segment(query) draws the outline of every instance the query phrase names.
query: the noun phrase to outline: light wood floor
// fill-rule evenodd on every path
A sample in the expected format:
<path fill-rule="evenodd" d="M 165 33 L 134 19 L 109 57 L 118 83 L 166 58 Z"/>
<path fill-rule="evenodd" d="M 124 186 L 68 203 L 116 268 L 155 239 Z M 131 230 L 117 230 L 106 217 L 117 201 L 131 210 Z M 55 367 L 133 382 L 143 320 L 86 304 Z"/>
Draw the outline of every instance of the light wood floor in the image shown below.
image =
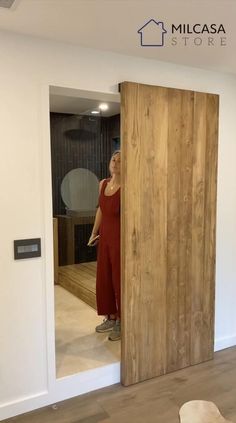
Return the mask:
<path fill-rule="evenodd" d="M 96 310 L 96 272 L 97 262 L 90 262 L 86 263 L 75 264 L 66 266 L 60 266 L 58 269 L 58 280 L 60 285 L 73 294 L 92 307 Z"/>
<path fill-rule="evenodd" d="M 182 370 L 125 388 L 119 385 L 106 388 L 59 403 L 55 407 L 50 406 L 40 410 L 11 419 L 5 420 L 5 422 L 30 423 L 93 423 L 97 422 L 108 423 L 179 423 L 178 413 L 182 404 L 190 400 L 199 399 L 213 401 L 217 406 L 224 417 L 236 423 L 236 346 L 216 353 L 214 360 Z"/>

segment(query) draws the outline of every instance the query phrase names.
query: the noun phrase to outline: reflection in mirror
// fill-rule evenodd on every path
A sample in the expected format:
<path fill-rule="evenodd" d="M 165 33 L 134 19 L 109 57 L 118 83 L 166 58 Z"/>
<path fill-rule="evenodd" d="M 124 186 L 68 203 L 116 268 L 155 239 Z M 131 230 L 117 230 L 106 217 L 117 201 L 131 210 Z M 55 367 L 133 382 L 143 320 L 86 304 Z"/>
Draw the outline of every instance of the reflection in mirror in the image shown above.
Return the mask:
<path fill-rule="evenodd" d="M 78 168 L 72 170 L 67 173 L 63 179 L 61 186 L 61 196 L 64 203 L 66 207 L 66 212 L 68 215 L 73 214 L 81 216 L 85 216 L 89 214 L 95 215 L 98 199 L 99 181 L 97 177 L 94 173 L 87 169 Z"/>
<path fill-rule="evenodd" d="M 95 219 L 99 204 L 99 182 L 105 179 L 109 181 L 110 175 L 109 163 L 113 152 L 120 148 L 120 112 L 119 95 L 111 95 L 72 90 L 61 90 L 58 86 L 50 90 L 50 112 L 53 211 L 54 237 L 54 270 L 55 292 L 56 358 L 57 378 L 120 361 L 120 341 L 114 342 L 108 341 L 108 332 L 97 333 L 94 329 L 102 323 L 102 317 L 97 315 L 96 286 L 97 258 L 98 245 L 92 246 L 87 245 L 94 227 Z M 99 105 L 102 101 L 108 103 L 108 110 L 95 114 L 91 112 L 99 110 Z"/>

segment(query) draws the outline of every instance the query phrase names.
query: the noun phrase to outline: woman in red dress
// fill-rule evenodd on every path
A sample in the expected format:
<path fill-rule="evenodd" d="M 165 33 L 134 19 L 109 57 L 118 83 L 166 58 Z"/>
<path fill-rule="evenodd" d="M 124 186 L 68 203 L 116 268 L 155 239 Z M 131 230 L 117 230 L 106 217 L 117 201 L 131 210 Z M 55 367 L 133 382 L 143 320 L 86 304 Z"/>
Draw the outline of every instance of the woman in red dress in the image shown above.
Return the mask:
<path fill-rule="evenodd" d="M 120 339 L 120 247 L 120 151 L 115 151 L 112 156 L 109 164 L 110 178 L 101 181 L 99 187 L 99 206 L 97 210 L 95 221 L 90 240 L 99 234 L 97 265 L 96 289 L 97 309 L 98 315 L 104 315 L 105 319 L 100 325 L 95 328 L 97 332 L 111 332 L 108 339 L 114 341 Z"/>

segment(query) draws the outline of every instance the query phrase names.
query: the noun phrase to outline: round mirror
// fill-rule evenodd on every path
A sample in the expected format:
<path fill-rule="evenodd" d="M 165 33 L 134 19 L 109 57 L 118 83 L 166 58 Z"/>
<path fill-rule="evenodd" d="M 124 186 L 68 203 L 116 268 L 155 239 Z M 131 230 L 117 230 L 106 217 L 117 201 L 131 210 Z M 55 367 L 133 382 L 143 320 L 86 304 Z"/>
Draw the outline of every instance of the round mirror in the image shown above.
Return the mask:
<path fill-rule="evenodd" d="M 79 212 L 86 212 L 95 210 L 98 202 L 99 181 L 96 175 L 92 172 L 87 169 L 83 168 L 78 168 L 72 170 L 66 174 L 62 182 L 61 187 L 61 196 L 64 203 L 69 210 Z"/>

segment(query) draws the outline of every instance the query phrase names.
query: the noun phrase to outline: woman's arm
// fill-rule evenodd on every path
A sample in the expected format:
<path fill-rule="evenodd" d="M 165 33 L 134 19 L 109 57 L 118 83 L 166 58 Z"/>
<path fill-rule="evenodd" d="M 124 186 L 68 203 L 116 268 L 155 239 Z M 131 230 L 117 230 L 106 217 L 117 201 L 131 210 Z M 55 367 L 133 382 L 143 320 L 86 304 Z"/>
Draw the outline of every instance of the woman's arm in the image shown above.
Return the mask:
<path fill-rule="evenodd" d="M 96 213 L 94 225 L 92 230 L 91 237 L 89 238 L 93 237 L 98 234 L 98 233 L 102 218 L 102 213 L 100 207 L 101 206 L 99 206 Z M 103 182 L 105 181 L 103 180 L 102 180 L 99 185 L 99 195 L 100 195 Z"/>
<path fill-rule="evenodd" d="M 102 217 L 102 213 L 100 207 L 98 207 L 95 218 L 95 220 L 91 235 L 93 235 L 93 236 L 98 234 L 99 228 L 101 223 Z"/>

